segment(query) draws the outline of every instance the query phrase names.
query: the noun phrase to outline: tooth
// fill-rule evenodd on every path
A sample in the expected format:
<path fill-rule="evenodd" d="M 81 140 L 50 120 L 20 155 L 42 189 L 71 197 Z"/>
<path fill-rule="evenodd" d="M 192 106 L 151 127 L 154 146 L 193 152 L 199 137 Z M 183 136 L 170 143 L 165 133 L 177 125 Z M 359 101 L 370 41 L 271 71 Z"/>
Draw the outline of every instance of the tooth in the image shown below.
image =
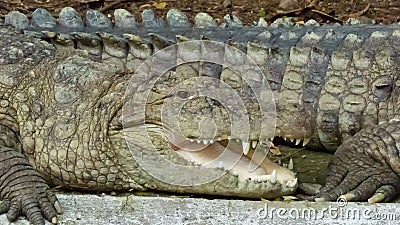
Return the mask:
<path fill-rule="evenodd" d="M 193 139 L 189 139 L 190 142 L 194 142 L 194 140 Z"/>
<path fill-rule="evenodd" d="M 288 165 L 288 169 L 290 170 L 293 170 L 294 167 L 292 158 L 291 157 Z"/>
<path fill-rule="evenodd" d="M 295 139 L 294 138 L 290 138 L 290 141 L 293 142 L 294 142 Z"/>
<path fill-rule="evenodd" d="M 275 184 L 277 180 L 276 170 L 273 170 L 272 174 L 271 175 L 270 182 L 273 184 Z"/>
<path fill-rule="evenodd" d="M 302 146 L 303 144 L 303 147 L 307 145 L 309 143 L 310 139 L 311 138 L 304 138 L 303 142 Z"/>
<path fill-rule="evenodd" d="M 257 147 L 258 141 L 254 141 L 250 142 L 252 143 L 252 148 L 255 149 Z"/>
<path fill-rule="evenodd" d="M 288 181 L 288 182 L 287 186 L 292 188 L 296 186 L 297 184 L 298 179 L 296 178 L 292 181 Z"/>
<path fill-rule="evenodd" d="M 220 137 L 219 136 L 217 140 L 220 141 L 223 139 Z"/>
<path fill-rule="evenodd" d="M 301 141 L 301 139 L 295 139 L 296 141 L 295 145 L 299 145 Z"/>
<path fill-rule="evenodd" d="M 201 142 L 201 140 L 197 139 L 196 141 L 199 145 Z"/>
<path fill-rule="evenodd" d="M 231 136 L 228 136 L 228 140 L 231 140 Z"/>
<path fill-rule="evenodd" d="M 249 143 L 244 141 L 242 143 L 243 151 L 244 155 L 247 155 L 249 151 L 250 147 Z"/>
<path fill-rule="evenodd" d="M 203 140 L 203 144 L 206 145 L 210 142 L 207 140 Z"/>
<path fill-rule="evenodd" d="M 238 139 L 235 140 L 238 142 L 240 142 L 240 140 Z"/>
<path fill-rule="evenodd" d="M 225 168 L 224 167 L 223 161 L 219 161 L 219 166 L 217 167 L 221 168 Z"/>
<path fill-rule="evenodd" d="M 278 161 L 278 165 L 282 166 L 282 163 L 280 159 Z"/>
<path fill-rule="evenodd" d="M 210 140 L 210 144 L 213 144 L 214 142 L 214 140 Z"/>

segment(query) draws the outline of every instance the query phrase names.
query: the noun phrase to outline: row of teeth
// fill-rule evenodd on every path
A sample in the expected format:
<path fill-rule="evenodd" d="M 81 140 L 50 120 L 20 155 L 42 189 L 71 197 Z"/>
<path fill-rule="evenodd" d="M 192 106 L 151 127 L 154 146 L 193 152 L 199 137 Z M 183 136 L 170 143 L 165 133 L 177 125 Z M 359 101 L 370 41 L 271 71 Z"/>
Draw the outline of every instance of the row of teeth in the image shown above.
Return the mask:
<path fill-rule="evenodd" d="M 258 140 L 254 140 L 250 142 L 245 141 L 241 141 L 238 139 L 235 140 L 238 142 L 242 142 L 242 148 L 244 155 L 247 155 L 251 146 L 254 149 L 256 149 L 257 146 L 259 141 Z M 213 144 L 214 142 L 214 140 L 201 140 L 197 139 L 197 140 L 187 138 L 191 142 L 197 142 L 199 144 L 203 143 L 204 145 Z M 220 141 L 223 139 L 219 138 L 216 140 Z M 229 138 L 228 136 L 228 140 L 231 140 L 230 136 Z"/>
<path fill-rule="evenodd" d="M 279 158 L 278 165 L 279 165 L 287 168 L 292 171 L 294 171 L 294 166 L 292 158 L 291 157 L 288 164 L 284 163 L 283 164 Z"/>
<path fill-rule="evenodd" d="M 277 177 L 276 170 L 272 170 L 274 171 L 270 174 L 272 175 L 259 175 L 255 177 L 252 178 L 252 180 L 254 180 L 258 182 L 264 182 L 269 180 L 272 184 L 276 184 L 277 180 Z M 295 179 L 291 181 L 287 181 L 285 185 L 287 186 L 285 187 L 290 187 L 292 188 L 296 186 L 297 184 L 298 179 L 296 177 Z"/>
<path fill-rule="evenodd" d="M 255 140 L 254 140 L 250 142 L 244 141 L 242 141 L 243 152 L 246 156 L 247 155 L 250 149 L 250 145 L 253 149 L 256 149 L 257 146 L 259 141 Z M 309 143 L 310 139 L 311 138 L 298 139 L 292 138 L 282 137 L 284 140 L 289 142 L 295 143 L 295 145 L 299 145 L 302 141 L 302 145 L 303 147 L 305 146 Z M 188 138 L 186 139 L 190 141 L 191 142 L 196 142 L 199 144 L 203 143 L 204 145 L 213 144 L 215 141 L 211 139 L 212 140 L 202 140 L 196 139 L 196 140 Z M 223 139 L 219 138 L 216 140 L 220 141 Z M 235 140 L 238 142 L 240 142 L 239 138 Z M 228 140 L 231 140 L 231 137 L 228 137 Z"/>
<path fill-rule="evenodd" d="M 289 141 L 295 144 L 295 145 L 299 145 L 302 141 L 302 145 L 303 147 L 307 145 L 311 139 L 310 138 L 298 139 L 290 137 L 291 138 L 286 137 L 282 137 L 285 141 L 289 142 Z"/>
<path fill-rule="evenodd" d="M 280 160 L 279 161 L 278 165 L 279 163 L 279 165 L 287 168 L 292 171 L 294 171 L 294 164 L 292 159 L 291 157 L 288 164 L 282 164 Z M 219 168 L 223 169 L 225 168 L 224 165 L 223 161 L 219 161 L 218 169 Z M 274 173 L 275 172 L 271 173 L 274 174 Z"/>

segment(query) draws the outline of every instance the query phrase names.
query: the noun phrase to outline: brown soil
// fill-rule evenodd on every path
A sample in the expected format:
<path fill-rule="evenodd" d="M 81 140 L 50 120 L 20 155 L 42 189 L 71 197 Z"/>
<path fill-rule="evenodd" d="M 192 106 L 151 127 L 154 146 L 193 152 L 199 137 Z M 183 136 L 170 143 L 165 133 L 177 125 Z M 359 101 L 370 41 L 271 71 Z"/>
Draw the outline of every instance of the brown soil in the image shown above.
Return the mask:
<path fill-rule="evenodd" d="M 180 0 L 157 0 L 153 1 L 143 0 L 119 0 L 115 1 L 107 0 L 0 0 L 0 16 L 3 17 L 8 12 L 12 10 L 18 10 L 29 15 L 38 7 L 45 8 L 55 15 L 57 15 L 63 6 L 71 6 L 78 10 L 84 16 L 85 10 L 90 8 L 99 10 L 111 16 L 114 9 L 119 8 L 124 8 L 135 14 L 136 18 L 140 21 L 140 13 L 145 9 L 152 9 L 160 16 L 164 18 L 168 10 L 172 8 L 177 8 L 186 13 L 192 21 L 195 15 L 199 12 L 206 12 L 213 16 L 217 21 L 222 22 L 224 17 L 229 11 L 233 14 L 238 16 L 244 23 L 249 24 L 263 16 L 270 23 L 277 18 L 287 16 L 294 17 L 294 20 L 301 22 L 313 19 L 323 23 L 336 22 L 344 22 L 350 17 L 354 17 L 368 20 L 372 19 L 380 23 L 390 24 L 400 21 L 400 0 L 262 0 Z M 279 7 L 281 1 L 291 3 L 292 7 Z M 227 2 L 232 2 L 233 7 L 229 9 Z"/>

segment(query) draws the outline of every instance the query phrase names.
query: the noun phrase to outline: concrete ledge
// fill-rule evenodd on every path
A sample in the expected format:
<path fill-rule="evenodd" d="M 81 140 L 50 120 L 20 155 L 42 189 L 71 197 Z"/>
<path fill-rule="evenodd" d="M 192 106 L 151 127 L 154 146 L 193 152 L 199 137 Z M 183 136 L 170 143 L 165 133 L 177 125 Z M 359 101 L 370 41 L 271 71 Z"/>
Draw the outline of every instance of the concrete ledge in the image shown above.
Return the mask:
<path fill-rule="evenodd" d="M 57 194 L 65 212 L 59 218 L 59 224 L 72 225 L 124 224 L 130 225 L 177 224 L 281 224 L 363 224 L 400 224 L 400 203 L 370 204 L 363 203 L 349 203 L 341 207 L 335 202 L 328 203 L 322 202 L 292 202 L 288 203 L 282 202 L 231 200 L 210 200 L 198 198 L 137 197 L 133 195 L 122 197 L 87 195 Z M 5 215 L 0 215 L 0 224 L 8 224 L 7 220 Z M 25 220 L 21 219 L 13 224 L 24 225 L 29 224 Z"/>

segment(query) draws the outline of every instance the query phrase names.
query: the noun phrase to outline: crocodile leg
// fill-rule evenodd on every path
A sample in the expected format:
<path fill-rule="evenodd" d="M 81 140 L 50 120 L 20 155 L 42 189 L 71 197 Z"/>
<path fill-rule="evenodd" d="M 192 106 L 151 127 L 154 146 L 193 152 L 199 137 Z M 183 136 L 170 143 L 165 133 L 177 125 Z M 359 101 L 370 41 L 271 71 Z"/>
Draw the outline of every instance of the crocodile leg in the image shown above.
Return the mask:
<path fill-rule="evenodd" d="M 39 225 L 44 224 L 45 219 L 53 223 L 57 223 L 56 215 L 61 212 L 61 207 L 55 195 L 50 191 L 48 186 L 43 178 L 27 160 L 23 155 L 15 149 L 7 146 L 16 146 L 15 142 L 10 138 L 12 131 L 6 127 L 0 124 L 0 197 L 2 201 L 0 204 L 0 214 L 7 213 L 7 217 L 9 221 L 14 221 L 21 215 L 26 215 L 28 219 L 32 224 Z"/>
<path fill-rule="evenodd" d="M 367 201 L 371 203 L 389 201 L 400 193 L 400 158 L 398 146 L 400 142 L 400 124 L 397 120 L 392 122 L 383 123 L 377 126 L 362 130 L 352 138 L 343 143 L 337 150 L 332 160 L 328 166 L 328 174 L 325 187 L 321 188 L 321 193 L 314 197 L 315 201 L 334 201 L 341 197 L 348 201 Z"/>

